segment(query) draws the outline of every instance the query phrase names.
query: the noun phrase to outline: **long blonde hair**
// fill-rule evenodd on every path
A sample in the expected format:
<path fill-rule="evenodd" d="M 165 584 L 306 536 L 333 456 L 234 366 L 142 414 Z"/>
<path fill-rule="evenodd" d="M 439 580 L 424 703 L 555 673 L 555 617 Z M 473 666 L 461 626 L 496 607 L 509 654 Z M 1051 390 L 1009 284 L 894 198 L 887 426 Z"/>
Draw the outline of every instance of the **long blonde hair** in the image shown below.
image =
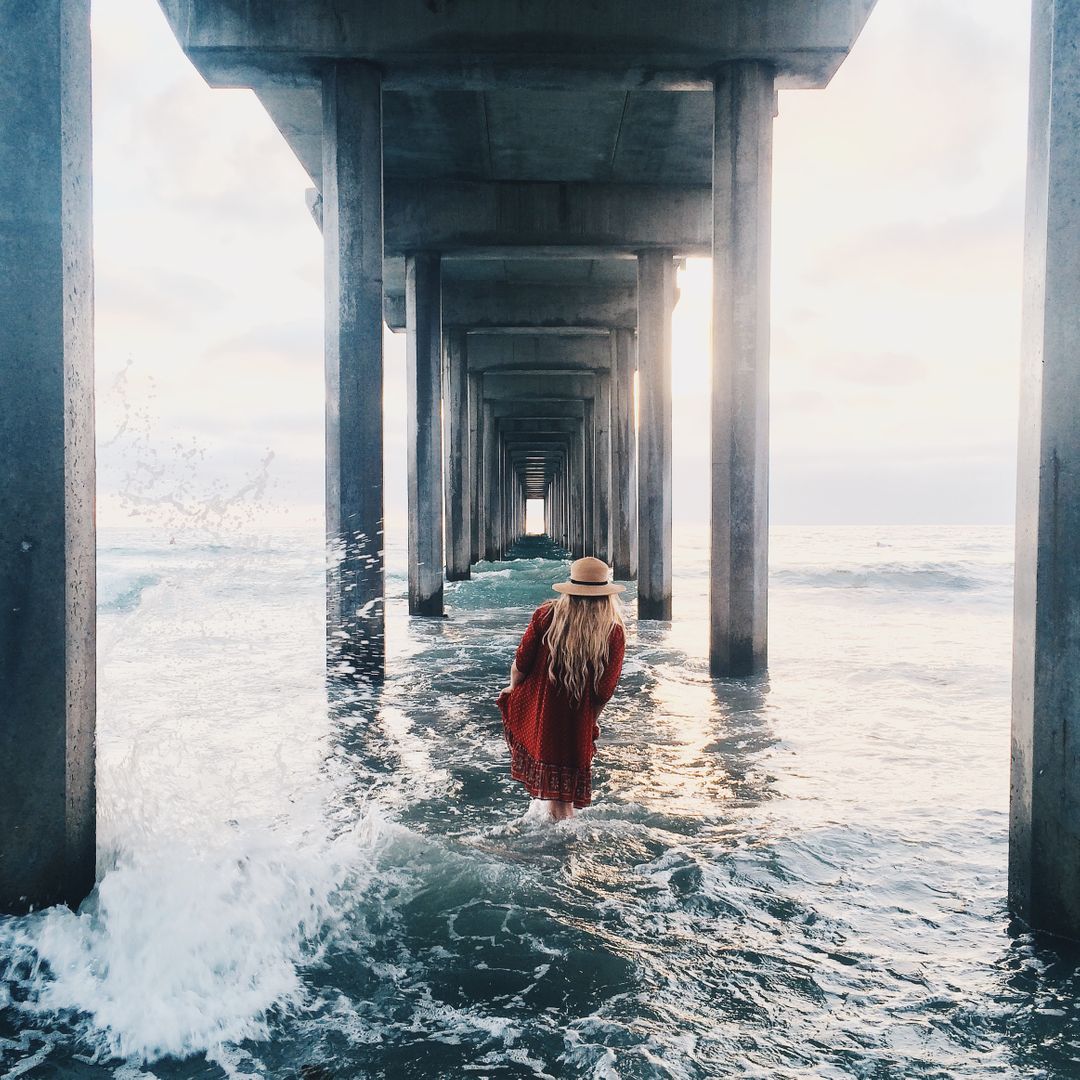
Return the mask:
<path fill-rule="evenodd" d="M 610 633 L 613 627 L 624 625 L 618 596 L 586 597 L 563 594 L 557 600 L 549 601 L 553 616 L 543 640 L 549 651 L 548 679 L 552 682 L 561 685 L 571 701 L 582 701 L 592 673 L 593 688 L 598 687 L 608 659 Z"/>

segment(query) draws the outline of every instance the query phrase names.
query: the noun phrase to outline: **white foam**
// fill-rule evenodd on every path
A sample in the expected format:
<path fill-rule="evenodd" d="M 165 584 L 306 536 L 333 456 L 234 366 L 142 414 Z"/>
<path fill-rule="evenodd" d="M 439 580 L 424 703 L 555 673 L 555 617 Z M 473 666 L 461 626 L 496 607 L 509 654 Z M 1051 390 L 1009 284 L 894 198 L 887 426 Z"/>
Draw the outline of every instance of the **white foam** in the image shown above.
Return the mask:
<path fill-rule="evenodd" d="M 377 828 L 369 819 L 350 835 L 306 849 L 281 842 L 272 832 L 238 835 L 232 843 L 210 853 L 172 843 L 158 850 L 130 858 L 107 874 L 77 914 L 60 906 L 7 924 L 0 936 L 2 951 L 35 958 L 21 989 L 27 1000 L 14 1006 L 32 1014 L 75 1013 L 83 1035 L 98 1053 L 139 1063 L 205 1052 L 239 1067 L 229 1048 L 246 1039 L 265 1039 L 274 1010 L 299 1008 L 306 999 L 301 970 L 318 957 L 321 932 L 334 917 L 333 896 L 342 883 L 371 872 L 369 858 Z M 363 886 L 353 879 L 350 890 Z"/>

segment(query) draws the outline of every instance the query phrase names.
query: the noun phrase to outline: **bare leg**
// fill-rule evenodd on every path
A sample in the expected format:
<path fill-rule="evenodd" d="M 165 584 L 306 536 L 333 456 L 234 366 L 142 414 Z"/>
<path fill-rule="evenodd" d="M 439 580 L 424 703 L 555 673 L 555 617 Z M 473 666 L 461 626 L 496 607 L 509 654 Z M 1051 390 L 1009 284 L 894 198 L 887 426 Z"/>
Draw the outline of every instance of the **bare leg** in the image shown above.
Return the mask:
<path fill-rule="evenodd" d="M 572 802 L 565 802 L 557 800 L 552 800 L 552 814 L 553 820 L 559 821 L 568 819 L 574 816 L 575 810 L 574 806 Z"/>

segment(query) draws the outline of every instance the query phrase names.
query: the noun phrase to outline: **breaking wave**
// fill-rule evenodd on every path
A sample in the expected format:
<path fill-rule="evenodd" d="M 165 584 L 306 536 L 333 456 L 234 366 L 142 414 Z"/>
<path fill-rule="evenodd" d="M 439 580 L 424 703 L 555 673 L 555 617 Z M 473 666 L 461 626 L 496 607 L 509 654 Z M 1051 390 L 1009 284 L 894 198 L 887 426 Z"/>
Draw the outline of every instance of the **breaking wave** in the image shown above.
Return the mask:
<path fill-rule="evenodd" d="M 1010 585 L 1011 579 L 1011 566 L 1000 573 L 987 572 L 984 568 L 957 563 L 896 563 L 844 567 L 804 566 L 783 566 L 774 568 L 770 577 L 776 582 L 797 587 L 849 589 L 962 591 L 967 592 Z"/>

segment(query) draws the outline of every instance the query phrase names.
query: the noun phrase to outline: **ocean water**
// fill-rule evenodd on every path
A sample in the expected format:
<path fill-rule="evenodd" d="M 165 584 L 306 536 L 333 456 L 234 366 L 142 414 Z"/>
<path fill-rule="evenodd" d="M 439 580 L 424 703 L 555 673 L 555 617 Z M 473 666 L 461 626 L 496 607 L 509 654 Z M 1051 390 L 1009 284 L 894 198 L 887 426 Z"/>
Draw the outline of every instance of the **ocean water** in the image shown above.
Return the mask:
<path fill-rule="evenodd" d="M 538 821 L 509 773 L 495 700 L 525 620 L 566 566 L 538 560 L 481 565 L 471 581 L 448 586 L 446 620 L 408 620 L 401 550 L 389 551 L 388 680 L 378 692 L 327 688 L 323 673 L 322 546 L 307 532 L 229 538 L 102 530 L 100 563 L 99 887 L 77 914 L 60 908 L 0 921 L 0 1072 L 9 1077 L 489 1077 L 584 1078 L 1080 1076 L 1076 961 L 1013 927 L 1005 911 L 1012 535 L 1007 529 L 854 528 L 774 529 L 768 676 L 712 682 L 706 669 L 706 534 L 683 528 L 676 535 L 675 622 L 629 626 L 626 666 L 618 695 L 602 716 L 592 808 L 557 826 Z"/>

